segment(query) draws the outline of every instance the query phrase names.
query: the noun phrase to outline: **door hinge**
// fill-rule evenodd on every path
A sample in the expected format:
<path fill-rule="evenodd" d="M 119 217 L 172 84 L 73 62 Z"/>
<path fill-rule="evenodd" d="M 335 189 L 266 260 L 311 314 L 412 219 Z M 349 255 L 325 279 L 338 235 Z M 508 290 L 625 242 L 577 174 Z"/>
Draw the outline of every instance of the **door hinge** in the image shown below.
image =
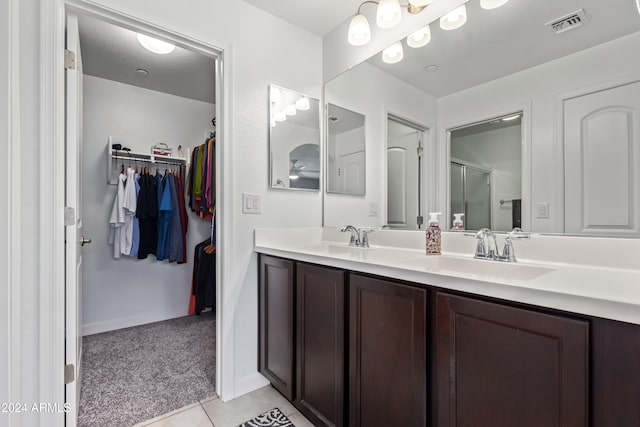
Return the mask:
<path fill-rule="evenodd" d="M 416 221 L 419 229 L 424 223 L 424 219 L 423 216 L 420 215 L 416 217 Z"/>
<path fill-rule="evenodd" d="M 72 364 L 66 364 L 64 368 L 64 381 L 65 385 L 69 384 L 75 380 L 75 366 Z"/>
<path fill-rule="evenodd" d="M 68 206 L 64 208 L 64 225 L 66 226 L 70 226 L 75 225 L 76 221 L 75 216 L 75 209 L 72 207 L 68 207 Z"/>
<path fill-rule="evenodd" d="M 75 52 L 65 49 L 64 54 L 64 65 L 66 70 L 68 69 L 75 70 L 76 68 L 76 56 Z"/>
<path fill-rule="evenodd" d="M 422 157 L 424 152 L 423 148 L 422 147 L 418 147 L 417 150 L 417 155 L 418 157 Z"/>

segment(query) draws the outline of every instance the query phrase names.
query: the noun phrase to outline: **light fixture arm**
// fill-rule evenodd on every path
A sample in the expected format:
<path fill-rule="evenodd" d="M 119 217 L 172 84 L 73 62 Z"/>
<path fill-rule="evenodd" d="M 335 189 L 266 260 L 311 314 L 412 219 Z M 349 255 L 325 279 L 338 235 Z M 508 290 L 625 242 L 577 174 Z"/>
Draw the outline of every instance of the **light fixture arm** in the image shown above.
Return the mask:
<path fill-rule="evenodd" d="M 418 6 L 412 5 L 409 1 L 409 3 L 405 5 L 401 5 L 401 7 L 406 8 L 409 13 L 413 14 L 417 14 L 423 11 L 427 6 Z M 361 14 L 361 10 L 362 6 L 368 3 L 370 3 L 378 5 L 379 1 L 370 0 L 366 0 L 360 4 L 357 10 L 357 14 Z"/>

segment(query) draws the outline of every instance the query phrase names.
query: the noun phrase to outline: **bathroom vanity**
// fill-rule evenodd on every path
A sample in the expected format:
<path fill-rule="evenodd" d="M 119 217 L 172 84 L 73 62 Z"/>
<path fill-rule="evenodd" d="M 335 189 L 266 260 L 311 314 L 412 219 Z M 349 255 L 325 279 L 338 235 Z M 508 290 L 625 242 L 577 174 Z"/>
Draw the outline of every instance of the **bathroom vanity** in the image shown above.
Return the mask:
<path fill-rule="evenodd" d="M 448 232 L 441 257 L 427 257 L 418 248 L 424 232 L 379 232 L 375 241 L 396 246 L 374 245 L 369 249 L 347 247 L 345 236 L 333 231 L 301 229 L 275 230 L 257 229 L 255 249 L 259 254 L 260 372 L 315 425 L 384 426 L 640 426 L 640 340 L 639 271 L 619 268 L 602 269 L 566 263 L 523 262 L 515 265 L 475 260 L 453 251 L 470 245 L 464 238 Z M 559 287 L 565 274 L 587 278 L 581 283 Z M 597 298 L 594 286 L 607 288 L 618 296 Z M 392 240 L 403 240 L 403 248 Z"/>

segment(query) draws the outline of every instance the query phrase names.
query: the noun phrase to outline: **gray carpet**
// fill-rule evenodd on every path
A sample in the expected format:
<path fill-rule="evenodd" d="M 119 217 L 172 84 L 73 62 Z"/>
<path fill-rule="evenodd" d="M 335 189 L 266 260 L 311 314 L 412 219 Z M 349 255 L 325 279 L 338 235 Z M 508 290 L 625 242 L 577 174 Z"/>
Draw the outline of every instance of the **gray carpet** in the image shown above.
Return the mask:
<path fill-rule="evenodd" d="M 82 385 L 78 426 L 110 426 L 127 427 L 212 396 L 215 391 L 215 313 L 207 312 L 197 316 L 191 316 L 83 337 Z"/>

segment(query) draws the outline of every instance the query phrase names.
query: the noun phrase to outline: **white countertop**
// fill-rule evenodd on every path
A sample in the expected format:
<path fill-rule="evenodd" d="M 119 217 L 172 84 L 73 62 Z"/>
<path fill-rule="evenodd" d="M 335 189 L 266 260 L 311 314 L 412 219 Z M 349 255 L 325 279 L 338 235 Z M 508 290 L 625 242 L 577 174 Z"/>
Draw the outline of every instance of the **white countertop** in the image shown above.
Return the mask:
<path fill-rule="evenodd" d="M 640 257 L 640 242 L 633 239 L 592 238 L 553 236 L 535 236 L 525 242 L 514 241 L 518 263 L 514 264 L 472 259 L 476 241 L 464 237 L 459 233 L 443 233 L 443 256 L 424 255 L 424 231 L 377 231 L 370 236 L 371 248 L 356 248 L 347 246 L 348 236 L 335 229 L 309 228 L 255 229 L 255 252 L 371 274 L 453 290 L 599 317 L 640 324 L 640 262 L 634 258 Z"/>

